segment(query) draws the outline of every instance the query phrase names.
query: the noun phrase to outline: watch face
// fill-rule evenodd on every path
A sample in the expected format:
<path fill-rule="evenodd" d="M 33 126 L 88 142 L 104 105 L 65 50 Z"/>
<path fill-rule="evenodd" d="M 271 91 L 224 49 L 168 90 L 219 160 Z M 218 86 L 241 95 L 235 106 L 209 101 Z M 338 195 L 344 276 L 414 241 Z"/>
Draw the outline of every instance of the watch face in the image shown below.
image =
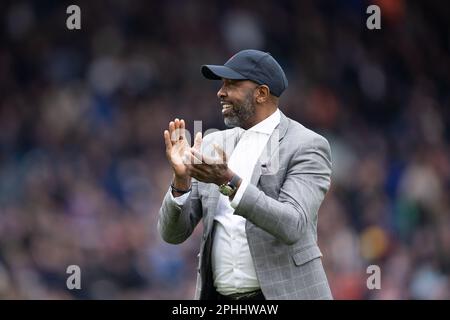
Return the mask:
<path fill-rule="evenodd" d="M 229 196 L 233 194 L 234 190 L 231 186 L 227 185 L 223 185 L 219 187 L 219 191 L 226 196 Z"/>

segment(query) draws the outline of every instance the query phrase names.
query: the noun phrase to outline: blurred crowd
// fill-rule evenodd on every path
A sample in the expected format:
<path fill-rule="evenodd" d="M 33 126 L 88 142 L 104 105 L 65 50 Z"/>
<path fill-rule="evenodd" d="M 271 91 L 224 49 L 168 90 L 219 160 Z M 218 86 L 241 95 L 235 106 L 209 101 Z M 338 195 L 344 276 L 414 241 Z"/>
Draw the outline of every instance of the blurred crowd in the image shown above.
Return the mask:
<path fill-rule="evenodd" d="M 216 95 L 220 83 L 202 79 L 199 65 L 223 63 L 239 49 L 252 48 L 268 51 L 284 66 L 290 86 L 281 99 L 280 109 L 290 117 L 325 136 L 330 141 L 333 159 L 333 182 L 319 213 L 319 247 L 335 299 L 450 299 L 450 64 L 449 5 L 446 1 L 364 0 L 332 1 L 178 1 L 77 1 L 81 9 L 81 30 L 66 29 L 68 1 L 1 1 L 0 56 L 0 299 L 192 299 L 194 294 L 197 256 L 201 224 L 187 242 L 177 246 L 163 243 L 156 229 L 159 208 L 172 176 L 164 154 L 163 131 L 174 117 L 184 118 L 192 133 L 195 121 L 202 121 L 202 132 L 210 128 L 225 129 Z M 381 9 L 381 30 L 366 29 L 366 7 L 376 3 Z M 379 265 L 381 272 L 381 289 L 369 290 L 366 283 L 369 265 Z M 81 268 L 81 290 L 68 290 L 66 284 L 70 264 Z"/>

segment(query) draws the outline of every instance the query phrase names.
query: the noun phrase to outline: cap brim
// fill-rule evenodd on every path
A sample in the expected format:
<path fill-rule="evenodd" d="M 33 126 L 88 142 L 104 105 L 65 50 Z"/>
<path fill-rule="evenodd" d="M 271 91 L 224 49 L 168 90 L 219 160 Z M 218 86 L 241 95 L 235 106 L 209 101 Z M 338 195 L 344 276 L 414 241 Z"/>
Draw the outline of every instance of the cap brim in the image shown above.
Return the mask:
<path fill-rule="evenodd" d="M 208 79 L 215 80 L 219 80 L 223 78 L 227 79 L 236 80 L 244 80 L 247 78 L 246 77 L 228 67 L 220 65 L 204 65 L 201 67 L 201 71 L 204 77 Z"/>

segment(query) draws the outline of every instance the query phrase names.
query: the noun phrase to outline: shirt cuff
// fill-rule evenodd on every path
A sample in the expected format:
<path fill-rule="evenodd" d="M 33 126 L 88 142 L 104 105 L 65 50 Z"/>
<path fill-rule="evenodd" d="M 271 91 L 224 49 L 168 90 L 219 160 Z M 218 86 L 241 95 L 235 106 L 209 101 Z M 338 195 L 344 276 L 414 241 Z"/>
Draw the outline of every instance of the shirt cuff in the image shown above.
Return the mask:
<path fill-rule="evenodd" d="M 243 179 L 242 179 L 241 183 L 233 199 L 230 204 L 233 209 L 236 209 L 240 202 L 240 201 L 242 198 L 245 191 L 246 190 L 249 183 L 247 180 Z"/>
<path fill-rule="evenodd" d="M 180 196 L 176 197 L 174 197 L 171 190 L 169 188 L 170 199 L 175 202 L 178 206 L 183 206 L 189 196 L 190 192 L 190 191 Z"/>

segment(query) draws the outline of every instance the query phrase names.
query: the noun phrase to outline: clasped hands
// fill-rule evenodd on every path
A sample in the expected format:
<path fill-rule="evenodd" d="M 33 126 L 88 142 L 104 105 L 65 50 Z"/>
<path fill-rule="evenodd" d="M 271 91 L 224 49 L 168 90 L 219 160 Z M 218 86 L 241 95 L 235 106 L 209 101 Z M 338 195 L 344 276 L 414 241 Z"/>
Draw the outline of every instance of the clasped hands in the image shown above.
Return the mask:
<path fill-rule="evenodd" d="M 207 183 L 213 183 L 217 185 L 221 185 L 231 180 L 233 173 L 228 167 L 226 153 L 216 144 L 213 145 L 218 157 L 214 158 L 201 153 L 201 148 L 203 140 L 201 131 L 197 133 L 194 140 L 194 144 L 191 148 L 185 135 L 185 123 L 183 119 L 179 120 L 177 118 L 169 123 L 169 129 L 164 131 L 164 137 L 166 148 L 166 156 L 173 169 L 175 182 L 178 182 L 178 186 L 185 184 L 190 185 L 190 177 L 194 178 L 199 181 Z"/>

